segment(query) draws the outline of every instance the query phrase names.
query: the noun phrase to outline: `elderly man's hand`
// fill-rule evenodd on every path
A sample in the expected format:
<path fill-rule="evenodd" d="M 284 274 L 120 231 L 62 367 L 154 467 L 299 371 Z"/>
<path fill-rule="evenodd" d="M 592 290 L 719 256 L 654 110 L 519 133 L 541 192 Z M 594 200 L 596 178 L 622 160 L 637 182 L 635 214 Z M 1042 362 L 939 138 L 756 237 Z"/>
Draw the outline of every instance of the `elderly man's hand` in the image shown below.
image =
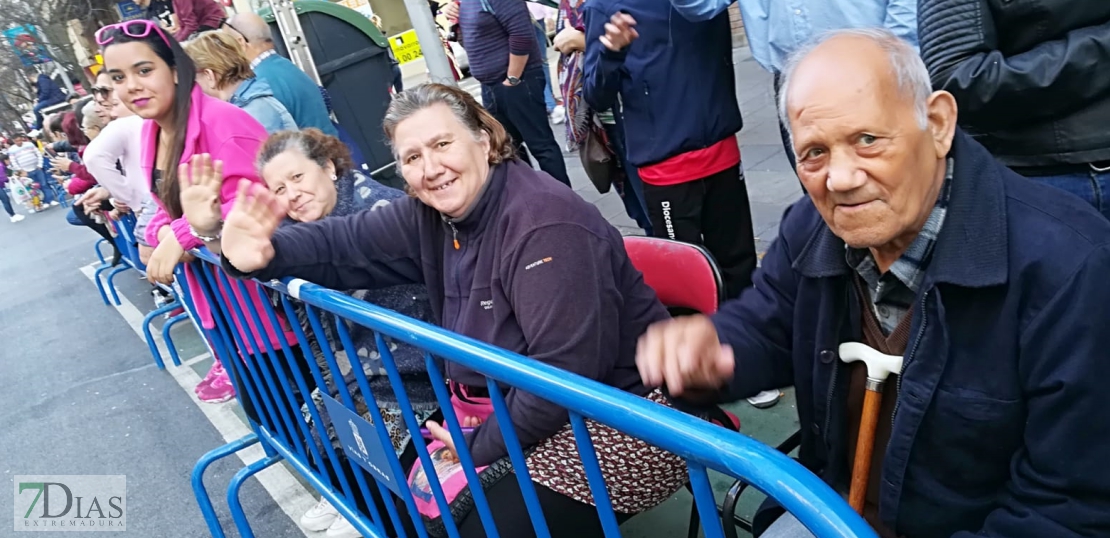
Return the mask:
<path fill-rule="evenodd" d="M 636 21 L 632 16 L 626 13 L 618 12 L 611 17 L 610 22 L 605 25 L 606 34 L 599 38 L 600 42 L 607 48 L 612 51 L 617 52 L 622 50 L 638 37 L 638 33 L 635 29 Z"/>
<path fill-rule="evenodd" d="M 733 377 L 735 362 L 732 348 L 720 342 L 716 329 L 707 316 L 695 315 L 680 318 L 652 325 L 638 342 L 636 361 L 643 383 L 650 388 L 665 384 L 671 396 L 680 396 L 684 391 L 704 389 L 717 389 Z"/>

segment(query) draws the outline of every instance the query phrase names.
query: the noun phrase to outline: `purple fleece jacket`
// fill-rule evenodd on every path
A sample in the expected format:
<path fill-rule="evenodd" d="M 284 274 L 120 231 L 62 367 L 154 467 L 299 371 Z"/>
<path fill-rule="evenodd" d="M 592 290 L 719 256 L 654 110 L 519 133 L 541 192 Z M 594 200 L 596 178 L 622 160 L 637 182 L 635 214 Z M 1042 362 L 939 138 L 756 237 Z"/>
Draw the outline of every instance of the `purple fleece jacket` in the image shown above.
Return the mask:
<path fill-rule="evenodd" d="M 598 210 L 562 184 L 516 160 L 494 166 L 487 187 L 469 214 L 453 223 L 414 198 L 405 198 L 380 209 L 283 228 L 274 235 L 275 258 L 266 269 L 245 276 L 224 260 L 224 267 L 234 276 L 266 279 L 295 276 L 335 289 L 368 289 L 401 284 L 426 283 L 431 304 L 440 326 L 638 395 L 646 395 L 634 362 L 636 342 L 649 324 L 667 318 L 668 314 L 627 256 L 621 235 Z M 532 395 L 511 388 L 505 396 L 516 431 L 526 447 L 557 433 L 568 421 L 567 411 Z M 469 445 L 477 465 L 486 465 L 507 454 L 495 415 L 469 436 Z M 484 375 L 448 362 L 446 377 L 465 385 L 485 387 Z M 452 248 L 455 233 L 461 248 Z"/>

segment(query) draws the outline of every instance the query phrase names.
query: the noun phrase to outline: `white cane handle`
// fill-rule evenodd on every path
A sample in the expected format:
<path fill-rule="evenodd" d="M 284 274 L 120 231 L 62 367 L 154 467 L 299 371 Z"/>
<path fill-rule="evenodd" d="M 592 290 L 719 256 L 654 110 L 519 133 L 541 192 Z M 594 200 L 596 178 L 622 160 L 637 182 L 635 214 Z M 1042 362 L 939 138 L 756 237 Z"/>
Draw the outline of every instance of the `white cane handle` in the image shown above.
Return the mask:
<path fill-rule="evenodd" d="M 839 354 L 841 362 L 850 363 L 860 361 L 866 365 L 868 378 L 880 382 L 885 381 L 890 374 L 900 374 L 904 357 L 884 354 L 865 344 L 856 342 L 849 342 L 839 345 Z"/>

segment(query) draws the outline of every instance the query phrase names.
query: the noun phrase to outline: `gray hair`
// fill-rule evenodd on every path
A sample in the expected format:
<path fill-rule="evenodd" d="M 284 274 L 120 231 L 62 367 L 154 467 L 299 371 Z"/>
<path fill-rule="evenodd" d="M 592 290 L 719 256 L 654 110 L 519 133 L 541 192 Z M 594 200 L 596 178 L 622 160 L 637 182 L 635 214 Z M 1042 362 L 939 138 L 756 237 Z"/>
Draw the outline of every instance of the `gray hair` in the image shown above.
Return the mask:
<path fill-rule="evenodd" d="M 102 129 L 106 124 L 100 116 L 96 112 L 96 105 L 94 101 L 91 100 L 82 107 L 82 129 L 88 129 L 94 127 L 100 129 Z"/>
<path fill-rule="evenodd" d="M 820 45 L 834 38 L 841 37 L 858 37 L 871 41 L 887 53 L 891 69 L 895 76 L 899 89 L 914 100 L 915 114 L 920 129 L 926 129 L 928 120 L 927 101 L 932 92 L 932 86 L 928 71 L 923 61 L 913 46 L 884 28 L 860 28 L 835 30 L 824 33 L 811 40 L 791 54 L 782 71 L 781 84 L 777 106 L 780 119 L 789 132 L 789 119 L 787 115 L 787 100 L 794 73 L 803 60 Z"/>
<path fill-rule="evenodd" d="M 489 163 L 496 164 L 513 158 L 515 153 L 511 138 L 502 125 L 467 92 L 454 86 L 434 83 L 428 83 L 405 91 L 396 96 L 388 108 L 383 121 L 383 129 L 392 146 L 396 128 L 403 121 L 420 111 L 438 104 L 444 105 L 451 111 L 458 121 L 464 125 L 476 139 L 480 139 L 482 132 L 486 133 L 490 140 Z M 394 146 L 393 151 L 395 160 L 400 159 Z"/>

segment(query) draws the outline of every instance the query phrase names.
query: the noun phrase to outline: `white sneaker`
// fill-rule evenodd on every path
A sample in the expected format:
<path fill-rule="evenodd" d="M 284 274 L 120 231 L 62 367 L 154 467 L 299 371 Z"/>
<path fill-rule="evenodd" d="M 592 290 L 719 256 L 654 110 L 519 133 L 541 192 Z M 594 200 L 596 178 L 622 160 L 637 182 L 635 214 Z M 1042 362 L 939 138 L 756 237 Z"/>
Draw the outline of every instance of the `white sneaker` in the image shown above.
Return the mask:
<path fill-rule="evenodd" d="M 361 538 L 362 535 L 342 516 L 340 514 L 327 530 L 325 536 L 329 538 Z"/>
<path fill-rule="evenodd" d="M 781 392 L 777 390 L 772 390 L 768 391 L 764 391 L 746 400 L 753 406 L 760 409 L 764 409 L 775 406 L 782 396 Z"/>
<path fill-rule="evenodd" d="M 557 125 L 561 124 L 565 122 L 565 109 L 563 105 L 557 105 L 550 114 L 550 118 L 553 123 Z"/>
<path fill-rule="evenodd" d="M 304 529 L 312 531 L 323 531 L 328 529 L 336 520 L 339 516 L 338 512 L 330 503 L 326 498 L 322 498 L 319 502 L 305 513 L 300 520 L 300 524 Z"/>
<path fill-rule="evenodd" d="M 48 205 L 52 206 L 56 206 L 60 205 L 59 202 L 55 201 L 53 201 Z"/>
<path fill-rule="evenodd" d="M 10 217 L 10 221 L 14 223 L 19 222 L 25 219 L 25 217 L 21 214 L 17 214 Z"/>

